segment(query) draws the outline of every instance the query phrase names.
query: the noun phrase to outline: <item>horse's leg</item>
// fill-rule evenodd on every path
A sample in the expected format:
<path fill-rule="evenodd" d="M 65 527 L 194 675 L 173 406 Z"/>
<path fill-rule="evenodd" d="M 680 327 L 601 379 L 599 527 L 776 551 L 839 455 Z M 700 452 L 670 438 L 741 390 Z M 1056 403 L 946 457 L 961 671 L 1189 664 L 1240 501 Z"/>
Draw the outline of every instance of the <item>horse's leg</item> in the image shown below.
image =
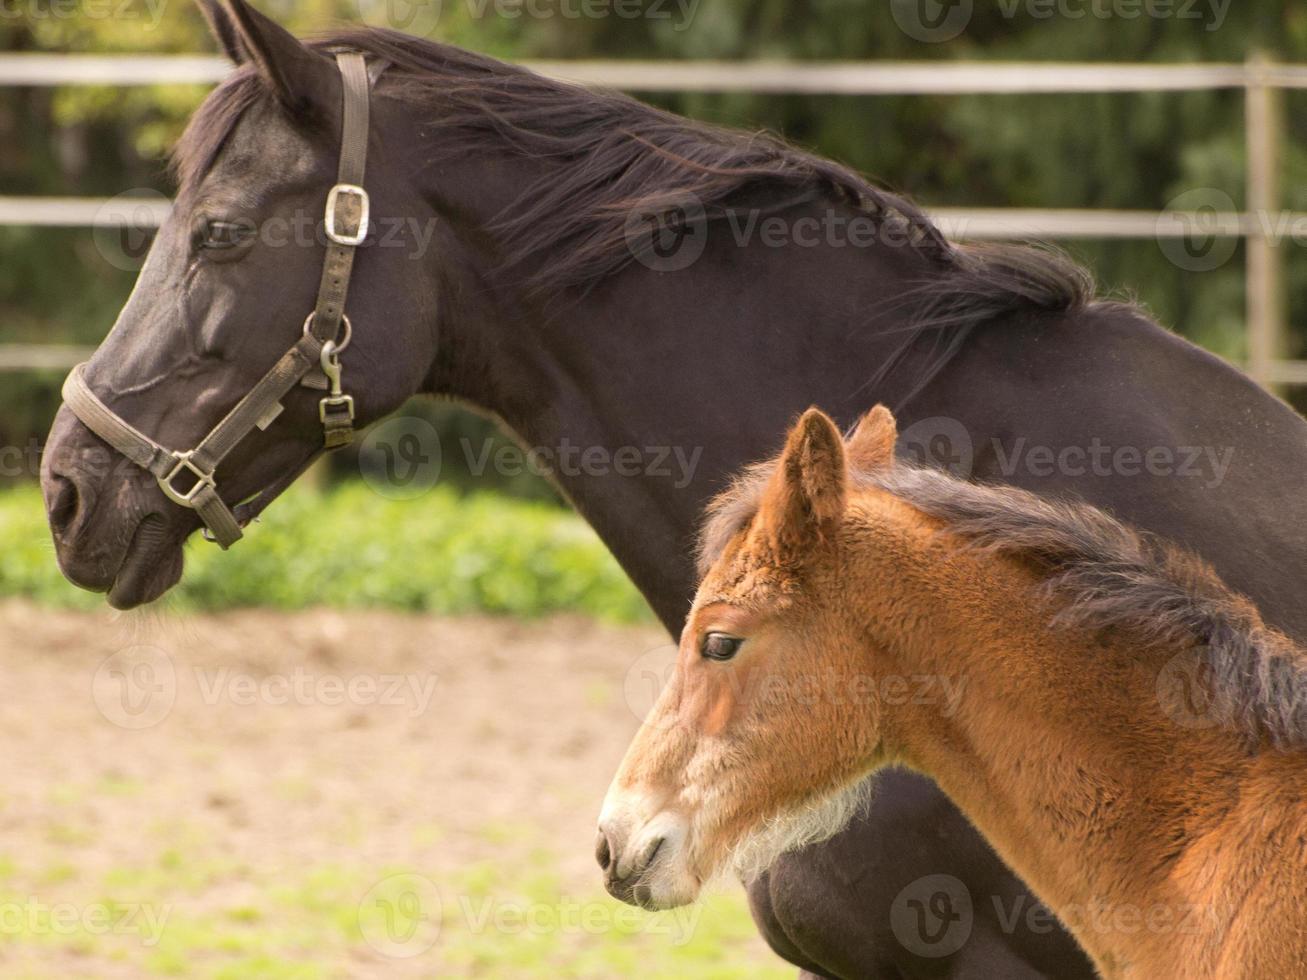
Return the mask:
<path fill-rule="evenodd" d="M 1048 976 L 1071 979 L 1095 977 L 1092 966 L 1070 937 L 998 858 L 934 784 L 904 770 L 883 773 L 869 811 L 834 839 L 780 857 L 767 877 L 750 887 L 751 902 L 765 936 L 778 954 L 813 974 L 838 978 L 1020 978 Z"/>

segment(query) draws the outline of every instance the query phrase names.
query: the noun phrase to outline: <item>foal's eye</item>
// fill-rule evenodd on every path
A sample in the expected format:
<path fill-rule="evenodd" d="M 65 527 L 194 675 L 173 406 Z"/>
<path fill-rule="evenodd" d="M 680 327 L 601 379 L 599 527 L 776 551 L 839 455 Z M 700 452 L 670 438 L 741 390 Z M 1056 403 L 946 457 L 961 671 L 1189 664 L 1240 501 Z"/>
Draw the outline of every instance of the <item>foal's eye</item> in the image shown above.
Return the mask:
<path fill-rule="evenodd" d="M 717 632 L 709 632 L 703 639 L 701 649 L 701 656 L 706 659 L 717 661 L 728 661 L 734 657 L 743 643 L 744 639 Z"/>
<path fill-rule="evenodd" d="M 254 229 L 248 223 L 217 220 L 205 220 L 196 230 L 196 246 L 203 249 L 222 250 L 238 247 L 252 237 Z"/>

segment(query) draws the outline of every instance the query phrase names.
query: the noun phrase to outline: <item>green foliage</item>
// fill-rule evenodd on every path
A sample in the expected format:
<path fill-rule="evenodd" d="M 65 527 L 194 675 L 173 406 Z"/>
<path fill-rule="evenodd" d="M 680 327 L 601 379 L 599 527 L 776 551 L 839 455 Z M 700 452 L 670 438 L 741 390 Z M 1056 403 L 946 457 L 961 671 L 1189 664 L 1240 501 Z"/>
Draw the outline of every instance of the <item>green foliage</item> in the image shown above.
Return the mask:
<path fill-rule="evenodd" d="M 481 612 L 525 616 L 571 610 L 618 622 L 648 619 L 648 610 L 615 561 L 580 518 L 555 506 L 484 493 L 462 496 L 444 485 L 413 501 L 389 501 L 358 481 L 347 481 L 324 493 L 297 486 L 280 499 L 239 545 L 226 553 L 198 539 L 188 547 L 186 574 L 169 601 L 182 608 L 210 610 L 251 606 L 299 608 L 328 604 L 334 607 L 384 607 L 449 614 Z M 53 604 L 89 608 L 104 601 L 67 584 L 58 573 L 37 489 L 26 486 L 0 493 L 0 595 L 20 595 Z"/>

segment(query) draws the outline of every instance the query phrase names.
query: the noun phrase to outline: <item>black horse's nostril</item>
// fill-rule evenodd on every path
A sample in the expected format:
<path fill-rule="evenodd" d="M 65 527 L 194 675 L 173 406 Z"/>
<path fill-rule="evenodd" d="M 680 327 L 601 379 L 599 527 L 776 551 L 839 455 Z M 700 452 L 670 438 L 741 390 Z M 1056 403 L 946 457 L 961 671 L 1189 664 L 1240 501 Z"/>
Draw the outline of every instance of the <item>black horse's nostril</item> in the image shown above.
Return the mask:
<path fill-rule="evenodd" d="M 607 872 L 612 862 L 612 855 L 609 843 L 606 835 L 601 828 L 598 833 L 595 850 L 595 857 L 602 871 Z"/>
<path fill-rule="evenodd" d="M 79 506 L 79 494 L 75 483 L 68 478 L 58 475 L 50 475 L 47 496 L 47 508 L 50 527 L 56 536 L 62 538 L 72 526 L 77 518 Z"/>

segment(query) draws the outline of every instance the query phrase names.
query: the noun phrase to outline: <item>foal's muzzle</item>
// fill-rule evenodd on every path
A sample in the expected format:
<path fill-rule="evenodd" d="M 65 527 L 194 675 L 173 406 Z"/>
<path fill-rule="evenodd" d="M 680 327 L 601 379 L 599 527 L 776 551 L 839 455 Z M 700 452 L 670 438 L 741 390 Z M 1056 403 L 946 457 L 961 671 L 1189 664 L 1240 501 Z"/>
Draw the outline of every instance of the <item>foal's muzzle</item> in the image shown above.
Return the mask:
<path fill-rule="evenodd" d="M 649 909 L 667 908 L 692 902 L 698 893 L 698 882 L 683 868 L 688 832 L 684 819 L 664 810 L 646 821 L 635 817 L 631 813 L 607 809 L 600 819 L 595 849 L 595 857 L 604 875 L 604 886 L 612 896 L 626 903 Z"/>

